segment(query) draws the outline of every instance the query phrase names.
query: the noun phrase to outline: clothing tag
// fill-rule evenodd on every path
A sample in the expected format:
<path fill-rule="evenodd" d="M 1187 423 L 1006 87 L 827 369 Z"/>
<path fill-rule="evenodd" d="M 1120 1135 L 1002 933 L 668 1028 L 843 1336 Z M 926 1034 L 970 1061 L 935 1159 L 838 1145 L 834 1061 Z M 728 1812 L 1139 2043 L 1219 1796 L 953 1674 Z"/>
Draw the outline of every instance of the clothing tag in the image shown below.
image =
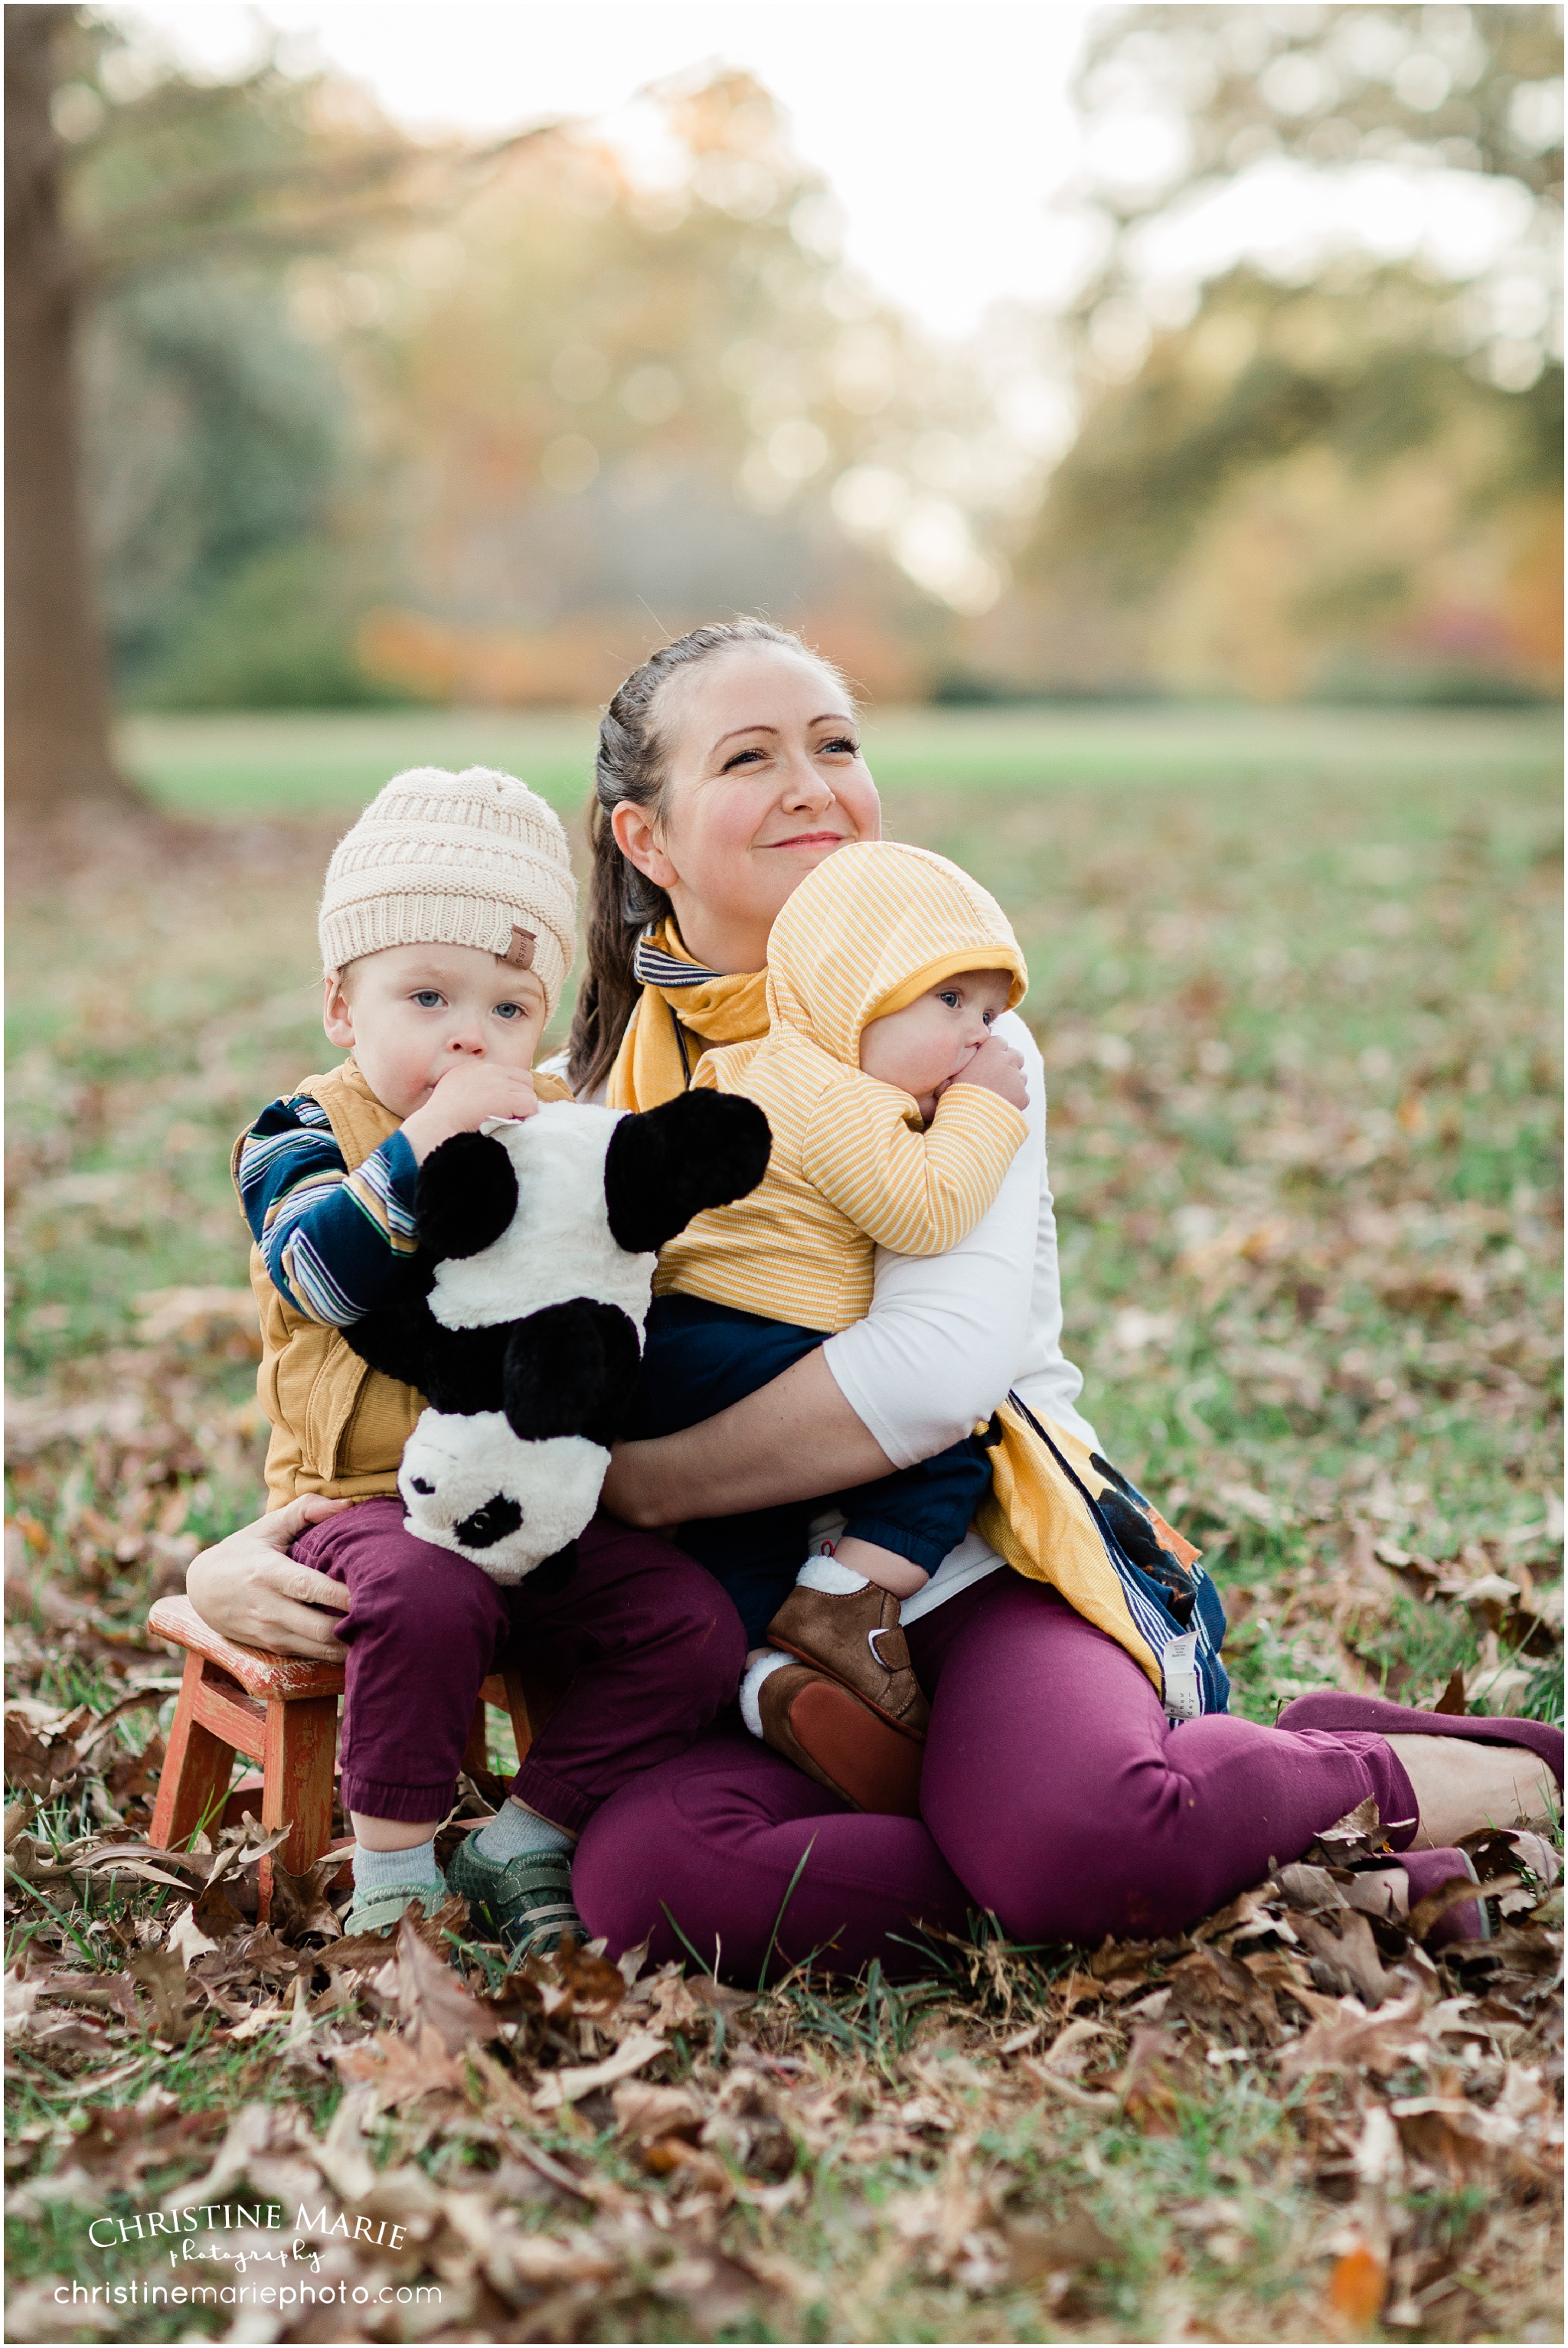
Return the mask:
<path fill-rule="evenodd" d="M 538 934 L 513 924 L 510 946 L 499 958 L 510 964 L 523 970 L 531 969 Z"/>
<path fill-rule="evenodd" d="M 1161 1653 L 1164 1709 L 1173 1725 L 1201 1716 L 1202 1706 L 1196 1661 L 1197 1632 L 1189 1632 L 1168 1642 Z"/>

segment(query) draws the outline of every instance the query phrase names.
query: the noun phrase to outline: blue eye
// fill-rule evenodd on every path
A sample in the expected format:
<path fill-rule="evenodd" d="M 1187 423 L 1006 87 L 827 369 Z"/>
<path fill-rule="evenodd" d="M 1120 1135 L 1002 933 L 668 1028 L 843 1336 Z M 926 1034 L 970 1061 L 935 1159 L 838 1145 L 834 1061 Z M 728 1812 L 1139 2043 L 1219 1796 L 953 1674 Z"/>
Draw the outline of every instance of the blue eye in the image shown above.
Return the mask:
<path fill-rule="evenodd" d="M 494 1006 L 496 1015 L 503 1019 L 510 1021 L 524 1017 L 523 1007 L 514 1003 L 508 1002 L 500 1004 Z"/>
<path fill-rule="evenodd" d="M 442 1006 L 444 999 L 438 991 L 431 989 L 418 990 L 411 999 L 420 1008 L 434 1008 Z"/>
<path fill-rule="evenodd" d="M 938 997 L 946 1007 L 954 1008 L 960 1007 L 961 997 L 957 990 L 943 990 Z"/>

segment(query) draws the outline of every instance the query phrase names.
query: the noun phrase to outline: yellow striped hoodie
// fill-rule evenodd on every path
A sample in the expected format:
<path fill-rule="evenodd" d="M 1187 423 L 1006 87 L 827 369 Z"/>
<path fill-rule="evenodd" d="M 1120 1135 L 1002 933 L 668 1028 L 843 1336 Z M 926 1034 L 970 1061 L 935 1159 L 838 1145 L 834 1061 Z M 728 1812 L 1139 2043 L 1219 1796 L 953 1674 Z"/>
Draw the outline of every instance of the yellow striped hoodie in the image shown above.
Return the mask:
<path fill-rule="evenodd" d="M 1001 909 L 985 890 L 944 857 L 898 843 L 854 843 L 837 850 L 796 889 L 775 922 L 769 943 L 767 1035 L 705 1053 L 692 1082 L 753 1098 L 768 1114 L 774 1143 L 763 1183 L 744 1200 L 701 1214 L 662 1252 L 655 1292 L 677 1292 L 831 1334 L 854 1323 L 871 1308 L 874 1245 L 917 1256 L 942 1253 L 968 1233 L 988 1209 L 1027 1129 L 1024 1117 L 992 1091 L 960 1082 L 943 1094 L 928 1131 L 912 1096 L 861 1071 L 858 1056 L 861 1029 L 962 971 L 1005 968 L 1014 975 L 1009 1007 L 1021 999 L 1028 980 L 1023 956 Z"/>

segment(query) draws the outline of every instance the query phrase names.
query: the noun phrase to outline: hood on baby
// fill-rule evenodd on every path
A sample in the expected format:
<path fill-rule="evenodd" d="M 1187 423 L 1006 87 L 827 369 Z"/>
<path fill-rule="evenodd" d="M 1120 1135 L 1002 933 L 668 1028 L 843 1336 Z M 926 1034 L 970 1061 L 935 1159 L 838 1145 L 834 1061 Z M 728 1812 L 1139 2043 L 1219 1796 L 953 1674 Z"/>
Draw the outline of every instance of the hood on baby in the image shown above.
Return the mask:
<path fill-rule="evenodd" d="M 992 896 L 949 860 L 918 847 L 889 842 L 861 842 L 840 847 L 795 890 L 774 922 L 769 943 L 767 992 L 770 1028 L 803 1030 L 836 1059 L 856 1066 L 861 1030 L 872 1019 L 897 1010 L 957 971 L 985 968 L 1005 969 L 1013 974 L 1007 1007 L 1016 1006 L 1027 986 L 1026 965 L 1008 922 Z"/>

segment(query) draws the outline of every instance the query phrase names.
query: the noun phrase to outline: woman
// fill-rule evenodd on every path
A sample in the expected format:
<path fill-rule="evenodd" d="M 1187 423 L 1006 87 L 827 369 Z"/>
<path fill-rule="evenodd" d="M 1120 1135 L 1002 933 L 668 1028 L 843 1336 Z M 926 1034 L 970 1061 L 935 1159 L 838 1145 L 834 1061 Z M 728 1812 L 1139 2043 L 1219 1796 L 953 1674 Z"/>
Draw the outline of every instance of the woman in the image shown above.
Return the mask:
<path fill-rule="evenodd" d="M 1044 1586 L 1017 1578 L 972 1533 L 903 1612 L 911 1655 L 932 1707 L 918 1819 L 854 1812 L 744 1731 L 723 1725 L 624 1786 L 587 1826 L 573 1869 L 574 1896 L 590 1930 L 620 1949 L 650 1935 L 657 1957 L 691 1948 L 742 1982 L 820 1948 L 851 1969 L 875 1956 L 890 1972 L 919 1969 L 918 1927 L 961 1929 L 969 1911 L 989 1909 L 1020 1942 L 1177 1931 L 1305 1848 L 1315 1833 L 1372 1795 L 1395 1846 L 1444 1847 L 1475 1826 L 1542 1814 L 1548 1769 L 1561 1775 L 1562 1735 L 1535 1724 L 1447 1718 L 1326 1692 L 1298 1699 L 1274 1730 L 1212 1714 L 1173 1728 L 1133 1659 Z M 777 911 L 802 876 L 847 840 L 877 836 L 879 806 L 843 681 L 793 637 L 750 622 L 696 631 L 648 661 L 614 696 L 601 733 L 588 958 L 570 1060 L 574 1089 L 644 1108 L 680 1089 L 704 1047 L 761 1032 L 767 937 Z M 1045 1165 L 1043 1069 L 1026 1028 L 1004 1025 L 1027 1075 L 1032 1137 L 977 1231 L 945 1258 L 880 1261 L 872 1314 L 718 1417 L 674 1437 L 618 1450 L 605 1506 L 632 1525 L 657 1527 L 797 1501 L 859 1484 L 945 1447 L 1014 1386 L 1033 1407 L 1093 1440 L 1074 1406 L 1082 1380 L 1061 1355 L 1054 1221 Z M 201 1613 L 232 1637 L 298 1653 L 337 1654 L 320 1608 L 342 1606 L 343 1592 L 280 1554 L 298 1530 L 288 1509 L 194 1561 L 189 1588 Z"/>

